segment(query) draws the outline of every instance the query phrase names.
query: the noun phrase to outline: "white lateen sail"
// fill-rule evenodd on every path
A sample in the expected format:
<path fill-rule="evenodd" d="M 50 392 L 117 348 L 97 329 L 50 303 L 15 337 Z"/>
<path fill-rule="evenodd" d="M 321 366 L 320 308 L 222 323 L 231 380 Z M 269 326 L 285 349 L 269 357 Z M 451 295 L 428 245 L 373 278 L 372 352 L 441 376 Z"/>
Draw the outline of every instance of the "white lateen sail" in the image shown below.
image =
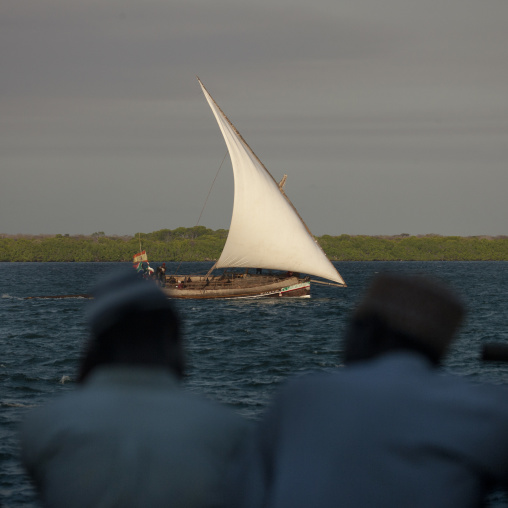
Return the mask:
<path fill-rule="evenodd" d="M 231 159 L 234 175 L 234 207 L 228 237 L 222 253 L 215 268 L 236 267 L 262 268 L 312 274 L 341 284 L 345 284 L 343 279 L 312 236 L 287 197 L 281 190 L 277 183 L 210 95 L 198 78 L 199 83 L 223 134 Z"/>

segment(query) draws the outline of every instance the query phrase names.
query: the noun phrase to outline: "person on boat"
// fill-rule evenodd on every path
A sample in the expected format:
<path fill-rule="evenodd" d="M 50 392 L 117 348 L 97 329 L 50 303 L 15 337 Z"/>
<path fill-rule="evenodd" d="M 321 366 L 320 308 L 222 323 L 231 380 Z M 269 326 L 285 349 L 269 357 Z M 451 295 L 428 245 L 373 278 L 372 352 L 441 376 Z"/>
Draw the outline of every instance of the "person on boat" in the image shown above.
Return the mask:
<path fill-rule="evenodd" d="M 231 506 L 279 508 L 383 507 L 451 508 L 480 506 L 491 486 L 508 486 L 508 391 L 506 387 L 474 384 L 460 377 L 445 374 L 438 369 L 464 316 L 464 307 L 457 295 L 444 285 L 421 277 L 384 274 L 377 276 L 353 315 L 345 341 L 344 367 L 334 373 L 313 374 L 290 380 L 279 393 L 262 419 L 237 467 L 236 481 L 232 482 Z"/>
<path fill-rule="evenodd" d="M 45 506 L 58 507 L 191 507 L 222 506 L 228 464 L 246 433 L 248 425 L 240 416 L 218 404 L 184 390 L 180 385 L 184 370 L 184 354 L 180 330 L 180 320 L 173 307 L 157 285 L 128 273 L 107 279 L 93 292 L 94 298 L 90 311 L 90 336 L 80 366 L 76 390 L 29 412 L 21 430 L 22 456 L 24 464 L 40 493 Z"/>
<path fill-rule="evenodd" d="M 160 284 L 160 285 L 165 286 L 165 278 L 166 268 L 165 263 L 161 263 L 163 264 L 157 267 L 157 278 Z"/>
<path fill-rule="evenodd" d="M 148 274 L 148 263 L 146 262 L 142 262 L 140 270 L 142 274 L 143 278 L 147 278 Z"/>

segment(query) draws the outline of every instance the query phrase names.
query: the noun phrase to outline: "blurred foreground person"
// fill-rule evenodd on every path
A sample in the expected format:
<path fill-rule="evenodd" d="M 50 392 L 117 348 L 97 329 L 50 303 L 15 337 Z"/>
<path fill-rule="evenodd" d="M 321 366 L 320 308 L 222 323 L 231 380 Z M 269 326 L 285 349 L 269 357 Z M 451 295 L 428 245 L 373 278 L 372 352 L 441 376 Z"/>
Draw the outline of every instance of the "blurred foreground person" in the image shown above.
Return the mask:
<path fill-rule="evenodd" d="M 95 291 L 90 316 L 91 335 L 81 365 L 78 389 L 29 414 L 21 433 L 23 461 L 47 507 L 215 507 L 223 505 L 224 474 L 246 431 L 246 423 L 238 416 L 217 404 L 184 391 L 179 385 L 184 369 L 179 320 L 167 299 L 154 282 L 138 278 L 133 274 L 122 274 L 104 282 Z"/>
<path fill-rule="evenodd" d="M 460 508 L 478 506 L 489 488 L 508 481 L 508 392 L 504 387 L 474 385 L 461 378 L 445 375 L 436 368 L 446 352 L 463 317 L 462 303 L 448 288 L 423 278 L 411 276 L 381 275 L 376 278 L 354 314 L 345 343 L 345 367 L 338 372 L 306 376 L 293 380 L 281 391 L 260 423 L 243 461 L 233 499 L 235 506 L 280 508 L 365 507 Z"/>

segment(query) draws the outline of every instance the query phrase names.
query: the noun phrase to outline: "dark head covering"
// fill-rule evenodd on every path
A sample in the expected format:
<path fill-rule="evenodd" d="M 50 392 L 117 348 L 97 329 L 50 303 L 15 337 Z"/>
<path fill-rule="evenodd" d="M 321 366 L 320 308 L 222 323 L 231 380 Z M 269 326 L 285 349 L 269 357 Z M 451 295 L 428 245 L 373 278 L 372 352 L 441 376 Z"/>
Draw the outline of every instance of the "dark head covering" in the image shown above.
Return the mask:
<path fill-rule="evenodd" d="M 374 319 L 382 323 L 388 328 L 408 337 L 441 356 L 445 353 L 463 319 L 465 310 L 461 299 L 444 284 L 431 278 L 422 276 L 391 274 L 380 274 L 375 277 L 365 296 L 358 306 L 353 316 L 353 320 Z"/>
<path fill-rule="evenodd" d="M 103 333 L 109 328 L 118 322 L 126 318 L 133 313 L 140 313 L 166 309 L 171 311 L 172 307 L 168 299 L 154 281 L 141 278 L 134 272 L 121 272 L 113 275 L 100 282 L 92 292 L 93 300 L 89 314 L 89 323 L 92 333 L 97 336 Z"/>
<path fill-rule="evenodd" d="M 92 291 L 93 299 L 88 316 L 91 334 L 83 356 L 80 369 L 79 380 L 83 381 L 88 374 L 99 365 L 112 364 L 160 366 L 171 370 L 179 376 L 183 375 L 184 363 L 180 332 L 180 320 L 169 300 L 154 281 L 141 278 L 132 271 L 114 274 L 103 281 Z"/>

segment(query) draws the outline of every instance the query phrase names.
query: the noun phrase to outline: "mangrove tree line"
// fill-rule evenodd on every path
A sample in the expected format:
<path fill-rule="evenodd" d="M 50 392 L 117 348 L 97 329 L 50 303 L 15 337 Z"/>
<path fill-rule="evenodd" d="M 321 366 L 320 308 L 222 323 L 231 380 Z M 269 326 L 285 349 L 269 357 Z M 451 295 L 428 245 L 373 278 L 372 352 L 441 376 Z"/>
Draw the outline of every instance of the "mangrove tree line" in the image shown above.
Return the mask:
<path fill-rule="evenodd" d="M 218 258 L 226 240 L 227 230 L 211 230 L 201 225 L 190 228 L 165 229 L 149 233 L 137 233 L 132 236 L 108 236 L 101 232 L 97 232 L 90 235 L 0 235 L 0 262 L 83 262 L 100 261 L 107 262 L 132 261 L 133 254 L 139 252 L 140 247 L 147 252 L 149 261 L 159 262 L 168 261 L 212 261 Z M 413 236 L 404 234 L 396 236 L 369 236 L 357 235 L 323 236 L 315 238 L 332 261 L 390 261 L 394 260 L 421 261 L 461 260 L 468 261 L 508 261 L 508 236 L 491 237 L 483 236 L 462 237 L 454 236 L 426 235 Z"/>

